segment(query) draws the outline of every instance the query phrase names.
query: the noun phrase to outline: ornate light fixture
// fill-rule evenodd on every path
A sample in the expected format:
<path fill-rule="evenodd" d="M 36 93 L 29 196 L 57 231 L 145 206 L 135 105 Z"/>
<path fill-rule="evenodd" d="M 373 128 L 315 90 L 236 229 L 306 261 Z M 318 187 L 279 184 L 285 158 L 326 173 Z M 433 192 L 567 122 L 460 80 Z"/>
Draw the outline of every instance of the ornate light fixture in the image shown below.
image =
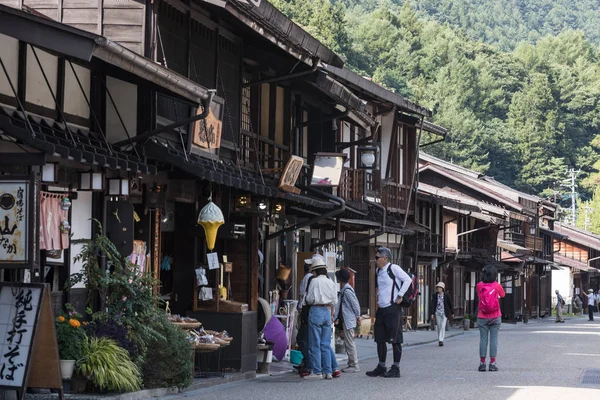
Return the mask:
<path fill-rule="evenodd" d="M 42 165 L 41 181 L 44 183 L 58 183 L 58 167 L 59 163 L 55 162 L 50 162 Z"/>
<path fill-rule="evenodd" d="M 368 146 L 361 146 L 357 148 L 357 168 L 364 169 L 375 170 L 379 170 L 379 146 L 370 145 Z"/>
<path fill-rule="evenodd" d="M 130 192 L 130 184 L 129 179 L 116 178 L 108 179 L 108 194 L 111 196 L 129 196 Z"/>
<path fill-rule="evenodd" d="M 97 172 L 90 171 L 86 172 L 79 172 L 79 181 L 78 190 L 83 191 L 100 191 L 104 190 L 104 174 L 101 172 Z"/>

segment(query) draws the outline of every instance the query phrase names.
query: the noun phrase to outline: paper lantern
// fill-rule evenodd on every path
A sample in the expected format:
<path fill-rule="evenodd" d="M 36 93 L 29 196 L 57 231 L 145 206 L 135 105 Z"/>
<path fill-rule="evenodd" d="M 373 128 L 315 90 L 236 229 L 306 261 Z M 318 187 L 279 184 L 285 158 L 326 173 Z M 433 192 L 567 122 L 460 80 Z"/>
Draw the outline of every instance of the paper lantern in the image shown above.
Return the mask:
<path fill-rule="evenodd" d="M 209 202 L 200 212 L 197 223 L 201 225 L 204 229 L 206 237 L 206 241 L 208 249 L 212 251 L 214 249 L 218 228 L 225 222 L 223 214 L 220 208 L 209 199 Z"/>

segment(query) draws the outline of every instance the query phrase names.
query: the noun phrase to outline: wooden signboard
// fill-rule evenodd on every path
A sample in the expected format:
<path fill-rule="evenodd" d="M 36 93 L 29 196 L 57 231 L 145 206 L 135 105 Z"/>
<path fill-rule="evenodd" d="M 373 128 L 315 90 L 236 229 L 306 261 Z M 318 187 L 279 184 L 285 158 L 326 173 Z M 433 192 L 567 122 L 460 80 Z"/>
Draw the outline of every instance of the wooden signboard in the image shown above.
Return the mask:
<path fill-rule="evenodd" d="M 0 345 L 2 349 L 0 356 L 0 388 L 17 391 L 17 399 L 23 399 L 27 388 L 42 388 L 59 390 L 59 399 L 63 399 L 62 383 L 60 373 L 59 359 L 49 290 L 45 284 L 11 284 L 5 283 L 0 285 L 0 334 L 2 338 Z"/>
<path fill-rule="evenodd" d="M 193 136 L 193 145 L 206 149 L 215 149 L 220 148 L 222 131 L 222 119 L 220 116 L 220 104 L 213 102 L 211 105 L 208 116 L 203 120 L 194 123 Z M 197 114 L 202 113 L 202 107 L 198 107 Z"/>
<path fill-rule="evenodd" d="M 281 176 L 278 188 L 284 191 L 292 193 L 298 193 L 301 191 L 295 187 L 296 182 L 301 172 L 304 162 L 302 157 L 292 155 L 286 164 Z"/>

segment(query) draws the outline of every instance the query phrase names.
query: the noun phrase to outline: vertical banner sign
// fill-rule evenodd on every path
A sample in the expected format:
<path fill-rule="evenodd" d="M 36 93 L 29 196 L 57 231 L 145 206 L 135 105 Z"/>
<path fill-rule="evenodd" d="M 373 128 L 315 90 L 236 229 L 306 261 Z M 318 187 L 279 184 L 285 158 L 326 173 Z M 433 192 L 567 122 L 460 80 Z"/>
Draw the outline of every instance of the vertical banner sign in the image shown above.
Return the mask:
<path fill-rule="evenodd" d="M 0 387 L 9 388 L 19 390 L 25 386 L 30 357 L 43 287 L 37 286 L 14 286 L 2 285 L 0 289 Z"/>
<path fill-rule="evenodd" d="M 31 235 L 29 223 L 31 202 L 30 193 L 31 188 L 29 179 L 17 180 L 9 180 L 5 179 L 0 181 L 0 267 L 18 266 L 27 267 L 30 261 L 30 244 L 29 236 Z"/>

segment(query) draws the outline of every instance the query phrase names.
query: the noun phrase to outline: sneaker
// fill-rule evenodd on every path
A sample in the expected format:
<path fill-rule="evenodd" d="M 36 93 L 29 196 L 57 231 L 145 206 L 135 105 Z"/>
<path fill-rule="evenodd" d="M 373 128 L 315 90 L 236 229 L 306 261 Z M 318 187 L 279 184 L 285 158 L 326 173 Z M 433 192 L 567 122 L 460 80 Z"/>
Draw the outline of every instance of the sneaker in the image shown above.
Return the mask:
<path fill-rule="evenodd" d="M 486 370 L 486 364 L 484 363 L 480 363 L 478 370 L 478 371 L 483 372 L 487 371 Z"/>
<path fill-rule="evenodd" d="M 490 363 L 488 369 L 490 371 L 498 371 L 498 368 L 495 363 Z"/>
<path fill-rule="evenodd" d="M 342 372 L 347 373 L 353 373 L 360 372 L 360 369 L 357 367 L 351 367 L 349 366 L 343 369 L 342 368 Z"/>
<path fill-rule="evenodd" d="M 300 377 L 304 377 L 308 375 L 310 375 L 310 371 L 305 369 L 304 369 L 299 372 Z"/>
<path fill-rule="evenodd" d="M 323 375 L 321 374 L 316 374 L 312 372 L 311 373 L 305 376 L 303 376 L 303 379 L 308 380 L 321 380 L 323 379 Z"/>
<path fill-rule="evenodd" d="M 384 377 L 389 378 L 400 378 L 400 371 L 398 366 L 392 365 L 388 371 L 384 374 Z"/>
<path fill-rule="evenodd" d="M 333 379 L 333 378 L 332 374 L 328 374 L 324 373 L 322 375 L 323 379 L 325 379 L 329 380 Z"/>
<path fill-rule="evenodd" d="M 341 376 L 341 372 L 338 368 L 338 370 L 333 371 L 333 373 L 331 374 L 333 378 L 337 378 Z"/>
<path fill-rule="evenodd" d="M 439 341 L 439 345 L 440 347 L 444 346 L 444 345 L 443 341 Z"/>
<path fill-rule="evenodd" d="M 370 377 L 374 377 L 383 376 L 387 372 L 385 367 L 379 365 L 372 371 L 370 371 L 366 372 L 366 375 Z"/>

